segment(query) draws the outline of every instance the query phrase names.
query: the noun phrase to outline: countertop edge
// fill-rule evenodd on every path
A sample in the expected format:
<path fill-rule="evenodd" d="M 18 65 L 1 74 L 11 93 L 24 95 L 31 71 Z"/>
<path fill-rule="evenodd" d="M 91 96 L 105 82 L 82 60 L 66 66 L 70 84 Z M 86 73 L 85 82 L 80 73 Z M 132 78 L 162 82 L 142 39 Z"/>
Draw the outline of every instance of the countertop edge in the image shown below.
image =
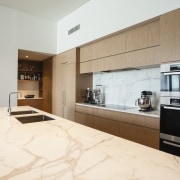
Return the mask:
<path fill-rule="evenodd" d="M 109 110 L 113 111 L 126 113 L 139 115 L 152 117 L 159 118 L 160 118 L 160 112 L 159 110 L 155 110 L 150 112 L 142 112 L 142 111 L 140 112 L 137 106 L 137 109 L 136 107 L 131 109 L 125 110 L 111 109 L 112 108 L 103 107 L 95 105 L 88 104 L 84 103 L 75 103 L 75 105 L 77 105 L 89 107 L 100 109 Z"/>

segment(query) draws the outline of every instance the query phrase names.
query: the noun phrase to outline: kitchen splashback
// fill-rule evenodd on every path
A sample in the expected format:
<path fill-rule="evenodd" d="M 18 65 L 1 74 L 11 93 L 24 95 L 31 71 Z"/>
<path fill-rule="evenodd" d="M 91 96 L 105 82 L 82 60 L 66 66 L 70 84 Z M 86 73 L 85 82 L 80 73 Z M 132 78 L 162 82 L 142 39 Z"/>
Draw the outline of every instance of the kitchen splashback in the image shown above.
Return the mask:
<path fill-rule="evenodd" d="M 93 88 L 95 88 L 98 84 L 104 85 L 105 99 L 105 103 L 108 104 L 117 104 L 131 106 L 135 106 L 135 100 L 141 96 L 141 91 L 146 90 L 152 91 L 153 93 L 152 100 L 152 104 L 155 109 L 159 109 L 160 85 L 160 68 L 149 68 L 151 69 L 132 70 L 126 71 L 108 72 L 104 72 L 94 73 L 93 76 Z"/>

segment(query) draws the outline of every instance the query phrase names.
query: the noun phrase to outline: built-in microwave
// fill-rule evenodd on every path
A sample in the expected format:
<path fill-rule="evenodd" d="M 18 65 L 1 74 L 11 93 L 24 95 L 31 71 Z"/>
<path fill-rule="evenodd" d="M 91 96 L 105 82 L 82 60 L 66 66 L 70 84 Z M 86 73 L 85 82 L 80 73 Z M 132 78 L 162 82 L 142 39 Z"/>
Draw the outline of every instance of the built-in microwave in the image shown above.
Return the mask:
<path fill-rule="evenodd" d="M 176 96 L 180 97 L 180 62 L 176 62 L 174 63 L 169 63 L 161 64 L 161 96 L 172 96 L 176 97 Z"/>

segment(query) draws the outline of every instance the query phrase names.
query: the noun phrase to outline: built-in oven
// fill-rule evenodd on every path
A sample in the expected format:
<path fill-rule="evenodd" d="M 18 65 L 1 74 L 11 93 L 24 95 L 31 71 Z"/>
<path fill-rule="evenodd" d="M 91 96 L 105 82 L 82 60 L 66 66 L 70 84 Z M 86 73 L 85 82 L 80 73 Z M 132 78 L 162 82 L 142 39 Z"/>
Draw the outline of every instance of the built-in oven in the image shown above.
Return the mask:
<path fill-rule="evenodd" d="M 180 99 L 174 98 L 168 98 L 170 102 L 170 104 L 161 104 L 160 115 L 160 150 L 170 153 L 175 155 L 180 156 Z M 173 103 L 174 101 L 175 103 L 175 104 Z M 178 106 L 177 104 L 178 101 Z"/>
<path fill-rule="evenodd" d="M 180 97 L 180 62 L 175 62 L 177 63 L 168 64 L 170 63 L 165 64 L 161 64 L 161 96 L 176 96 Z"/>
<path fill-rule="evenodd" d="M 160 100 L 161 104 L 160 109 L 160 150 L 179 156 L 180 156 L 180 62 L 174 62 L 176 63 L 168 64 L 162 64 L 161 67 L 161 85 Z"/>

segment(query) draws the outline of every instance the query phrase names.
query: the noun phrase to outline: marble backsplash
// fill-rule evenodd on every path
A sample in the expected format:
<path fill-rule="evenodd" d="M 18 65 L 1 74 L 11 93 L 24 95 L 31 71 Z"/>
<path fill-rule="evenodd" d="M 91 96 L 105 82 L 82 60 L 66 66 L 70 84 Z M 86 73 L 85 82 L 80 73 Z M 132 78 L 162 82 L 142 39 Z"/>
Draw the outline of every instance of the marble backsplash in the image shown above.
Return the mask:
<path fill-rule="evenodd" d="M 106 104 L 114 104 L 131 106 L 135 106 L 135 102 L 141 95 L 141 91 L 147 90 L 153 92 L 152 101 L 152 105 L 154 109 L 159 109 L 160 101 L 159 103 L 160 97 L 160 68 L 148 68 L 150 69 L 132 70 L 124 71 L 108 72 L 104 72 L 94 73 L 93 76 L 93 88 L 95 89 L 97 84 L 98 85 L 103 85 L 105 101 Z"/>

